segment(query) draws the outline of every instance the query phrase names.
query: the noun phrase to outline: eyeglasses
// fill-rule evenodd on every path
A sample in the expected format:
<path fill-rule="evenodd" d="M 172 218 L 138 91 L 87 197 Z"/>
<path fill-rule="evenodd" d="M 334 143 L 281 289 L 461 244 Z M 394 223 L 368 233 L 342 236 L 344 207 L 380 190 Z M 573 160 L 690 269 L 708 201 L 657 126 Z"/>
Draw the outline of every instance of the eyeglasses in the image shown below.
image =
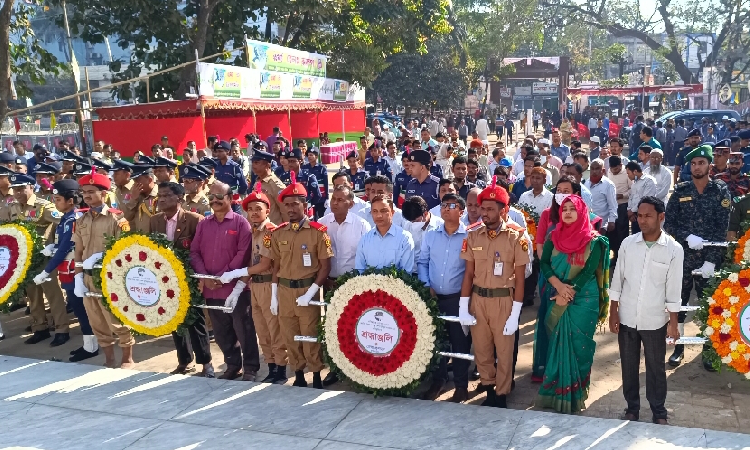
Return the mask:
<path fill-rule="evenodd" d="M 450 203 L 445 202 L 441 203 L 441 209 L 458 209 L 460 208 L 460 204 L 456 203 Z"/>
<path fill-rule="evenodd" d="M 208 194 L 207 197 L 209 201 L 216 199 L 219 200 L 224 200 L 225 197 L 228 197 L 228 194 Z"/>

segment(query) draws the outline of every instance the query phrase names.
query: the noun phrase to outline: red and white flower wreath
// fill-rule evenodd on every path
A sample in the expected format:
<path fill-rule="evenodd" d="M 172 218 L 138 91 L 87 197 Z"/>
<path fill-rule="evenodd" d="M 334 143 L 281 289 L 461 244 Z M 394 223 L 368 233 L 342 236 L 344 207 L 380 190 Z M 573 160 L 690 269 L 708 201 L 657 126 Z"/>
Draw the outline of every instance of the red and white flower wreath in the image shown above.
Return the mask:
<path fill-rule="evenodd" d="M 400 279 L 380 274 L 352 277 L 335 291 L 327 309 L 324 333 L 328 355 L 335 365 L 352 381 L 368 388 L 378 390 L 399 389 L 421 378 L 429 366 L 435 350 L 435 328 L 431 314 L 419 294 Z M 387 333 L 367 328 L 367 323 L 373 323 L 372 319 L 386 324 Z"/>

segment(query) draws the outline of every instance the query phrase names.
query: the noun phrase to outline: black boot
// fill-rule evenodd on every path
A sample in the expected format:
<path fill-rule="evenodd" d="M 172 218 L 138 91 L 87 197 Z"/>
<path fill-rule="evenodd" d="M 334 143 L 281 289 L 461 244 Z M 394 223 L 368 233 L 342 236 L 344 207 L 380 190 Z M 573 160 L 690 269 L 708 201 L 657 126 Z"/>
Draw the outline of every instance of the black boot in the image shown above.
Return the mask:
<path fill-rule="evenodd" d="M 487 397 L 485 401 L 481 404 L 482 406 L 495 407 L 497 403 L 497 399 L 495 391 L 494 386 L 487 386 Z"/>
<path fill-rule="evenodd" d="M 507 408 L 507 396 L 505 395 L 498 395 L 500 396 L 496 396 L 496 402 L 495 407 L 502 408 Z"/>
<path fill-rule="evenodd" d="M 332 371 L 329 371 L 329 372 L 323 380 L 323 385 L 325 386 L 329 386 L 339 381 L 339 379 L 336 373 Z"/>
<path fill-rule="evenodd" d="M 672 355 L 669 357 L 668 364 L 673 367 L 676 367 L 680 365 L 684 357 L 684 344 L 677 344 Z"/>
<path fill-rule="evenodd" d="M 272 383 L 274 380 L 276 376 L 276 371 L 277 367 L 275 363 L 269 363 L 268 366 L 269 371 L 267 376 L 260 382 L 265 383 Z"/>
<path fill-rule="evenodd" d="M 72 355 L 69 359 L 70 362 L 77 362 L 81 361 L 98 356 L 99 352 L 98 349 L 93 352 L 89 352 L 81 347 L 78 352 Z"/>
<path fill-rule="evenodd" d="M 51 335 L 48 329 L 45 329 L 45 330 L 33 332 L 35 333 L 29 338 L 24 342 L 27 344 L 36 344 L 51 337 Z"/>
<path fill-rule="evenodd" d="M 50 347 L 54 347 L 65 344 L 70 338 L 69 333 L 55 333 L 54 338 L 50 343 Z"/>
<path fill-rule="evenodd" d="M 321 377 L 320 372 L 314 372 L 313 375 L 313 388 L 318 389 L 323 389 L 323 386 Z"/>
<path fill-rule="evenodd" d="M 299 371 L 295 371 L 295 380 L 293 384 L 293 386 L 302 387 L 307 387 L 307 383 L 304 377 L 304 372 L 301 370 L 297 370 Z"/>
<path fill-rule="evenodd" d="M 703 359 L 702 360 L 702 364 L 704 369 L 709 372 L 717 372 L 717 371 L 709 361 L 708 362 L 705 358 Z"/>
<path fill-rule="evenodd" d="M 273 381 L 271 382 L 274 384 L 280 384 L 282 385 L 286 383 L 288 379 L 286 373 L 286 366 L 282 366 L 280 365 L 276 367 L 276 369 L 275 376 Z"/>

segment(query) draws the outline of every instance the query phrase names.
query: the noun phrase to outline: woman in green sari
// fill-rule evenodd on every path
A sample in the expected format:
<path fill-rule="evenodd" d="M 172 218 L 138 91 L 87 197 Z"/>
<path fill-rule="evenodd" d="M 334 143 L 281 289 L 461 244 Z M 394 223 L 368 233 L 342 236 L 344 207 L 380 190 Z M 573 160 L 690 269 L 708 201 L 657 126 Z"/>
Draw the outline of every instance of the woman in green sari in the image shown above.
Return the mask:
<path fill-rule="evenodd" d="M 542 382 L 536 405 L 545 408 L 553 408 L 559 412 L 571 413 L 583 410 L 588 394 L 591 369 L 596 345 L 593 337 L 599 322 L 607 313 L 608 300 L 607 293 L 609 277 L 609 247 L 607 238 L 597 234 L 591 224 L 586 206 L 580 196 L 570 195 L 562 201 L 559 214 L 560 220 L 544 245 L 540 268 L 549 288 L 549 300 L 554 302 L 547 310 L 544 321 L 549 341 Z"/>

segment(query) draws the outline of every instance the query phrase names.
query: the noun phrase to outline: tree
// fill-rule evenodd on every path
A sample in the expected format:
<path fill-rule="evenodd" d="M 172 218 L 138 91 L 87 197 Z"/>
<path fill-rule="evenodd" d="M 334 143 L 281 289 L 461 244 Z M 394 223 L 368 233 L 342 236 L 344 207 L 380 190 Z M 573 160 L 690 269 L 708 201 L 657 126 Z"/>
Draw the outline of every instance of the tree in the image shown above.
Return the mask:
<path fill-rule="evenodd" d="M 16 75 L 15 88 L 18 97 L 31 98 L 33 84 L 41 85 L 45 83 L 45 74 L 58 75 L 63 68 L 54 56 L 42 48 L 29 24 L 30 19 L 35 13 L 36 1 L 32 5 L 21 3 L 15 4 L 15 0 L 5 0 L 0 10 L 0 120 L 4 120 L 9 110 L 9 103 L 13 97 L 12 86 L 12 75 Z"/>
<path fill-rule="evenodd" d="M 736 65 L 747 61 L 747 56 L 750 51 L 750 40 L 748 36 L 750 24 L 750 0 L 717 0 L 710 2 L 699 0 L 684 0 L 681 4 L 676 0 L 656 0 L 656 9 L 650 17 L 641 16 L 639 1 L 633 0 L 618 2 L 607 0 L 541 0 L 551 17 L 563 17 L 604 30 L 616 37 L 631 37 L 639 40 L 674 66 L 675 71 L 685 83 L 697 83 L 697 78 L 683 59 L 685 37 L 692 39 L 698 44 L 702 36 L 710 36 L 713 49 L 704 56 L 699 54 L 699 68 L 720 65 L 729 76 Z M 719 32 L 714 31 L 718 25 Z"/>

